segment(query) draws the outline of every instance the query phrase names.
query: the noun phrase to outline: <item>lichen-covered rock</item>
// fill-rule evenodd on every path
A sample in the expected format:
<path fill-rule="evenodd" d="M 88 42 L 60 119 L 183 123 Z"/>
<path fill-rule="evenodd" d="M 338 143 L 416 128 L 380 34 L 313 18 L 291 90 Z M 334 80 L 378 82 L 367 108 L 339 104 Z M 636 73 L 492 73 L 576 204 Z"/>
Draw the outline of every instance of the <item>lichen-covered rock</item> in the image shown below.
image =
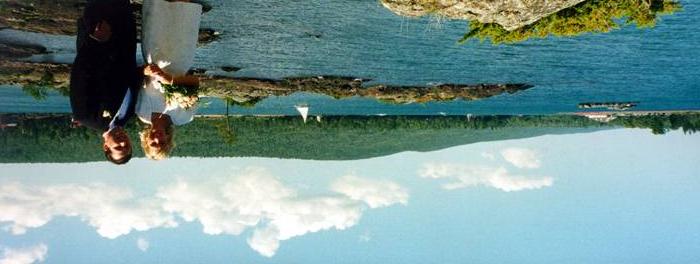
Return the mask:
<path fill-rule="evenodd" d="M 9 60 L 29 57 L 30 56 L 40 54 L 45 54 L 48 50 L 44 47 L 39 45 L 23 43 L 5 42 L 0 42 L 0 59 L 5 60 Z"/>
<path fill-rule="evenodd" d="M 445 84 L 426 86 L 396 86 L 379 84 L 367 86 L 363 84 L 369 79 L 338 76 L 325 76 L 293 77 L 281 79 L 246 78 L 208 75 L 201 71 L 193 71 L 194 75 L 200 79 L 200 95 L 207 96 L 225 98 L 244 104 L 260 101 L 271 96 L 284 96 L 299 92 L 308 92 L 327 95 L 336 98 L 345 98 L 357 96 L 371 98 L 394 104 L 419 103 L 442 101 L 449 101 L 458 99 L 469 100 L 477 100 L 507 93 L 514 93 L 531 88 L 529 84 Z M 65 94 L 69 91 L 70 65 L 60 64 L 27 62 L 3 60 L 0 64 L 0 85 L 17 85 L 21 86 L 38 85 L 53 88 Z"/>
<path fill-rule="evenodd" d="M 505 29 L 511 31 L 533 23 L 547 16 L 585 1 L 586 0 L 380 0 L 383 5 L 390 10 L 398 15 L 412 17 L 417 17 L 431 14 L 446 17 L 452 19 L 475 20 L 485 24 L 490 23 L 495 23 L 500 25 Z"/>
<path fill-rule="evenodd" d="M 371 98 L 394 104 L 420 103 L 444 101 L 450 101 L 458 99 L 467 100 L 477 100 L 507 93 L 511 94 L 534 87 L 526 84 L 443 84 L 435 86 L 396 86 L 379 84 L 367 86 L 363 85 L 364 79 L 352 77 L 334 76 L 293 77 L 280 80 L 241 78 L 234 78 L 218 76 L 200 76 L 202 92 L 207 95 L 231 99 L 240 103 L 244 103 L 248 101 L 259 101 L 270 96 L 284 96 L 299 92 L 308 92 L 327 95 L 338 99 L 357 96 Z"/>
<path fill-rule="evenodd" d="M 70 76 L 70 65 L 64 64 L 42 63 L 5 60 L 0 60 L 0 85 L 15 85 L 22 86 L 39 85 L 54 88 L 59 91 L 68 91 Z"/>

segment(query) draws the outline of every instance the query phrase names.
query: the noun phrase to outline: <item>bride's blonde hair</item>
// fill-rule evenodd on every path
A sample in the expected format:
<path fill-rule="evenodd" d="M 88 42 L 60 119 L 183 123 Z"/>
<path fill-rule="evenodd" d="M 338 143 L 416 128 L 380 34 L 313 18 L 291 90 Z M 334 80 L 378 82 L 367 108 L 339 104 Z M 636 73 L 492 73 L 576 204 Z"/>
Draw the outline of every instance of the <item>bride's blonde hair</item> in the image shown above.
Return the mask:
<path fill-rule="evenodd" d="M 142 148 L 146 157 L 152 160 L 162 160 L 168 158 L 175 146 L 174 138 L 175 136 L 174 129 L 172 125 L 168 126 L 165 131 L 166 136 L 167 140 L 161 146 L 161 148 L 155 148 L 151 147 L 148 141 L 150 137 L 154 130 L 151 125 L 147 125 L 139 134 Z"/>

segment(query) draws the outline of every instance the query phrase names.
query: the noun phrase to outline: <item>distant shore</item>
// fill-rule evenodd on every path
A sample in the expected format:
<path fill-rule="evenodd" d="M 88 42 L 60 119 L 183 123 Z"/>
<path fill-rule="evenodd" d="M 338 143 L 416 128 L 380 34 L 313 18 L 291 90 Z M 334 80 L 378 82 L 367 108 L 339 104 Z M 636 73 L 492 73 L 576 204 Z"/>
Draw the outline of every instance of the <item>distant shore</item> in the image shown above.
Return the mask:
<path fill-rule="evenodd" d="M 696 110 L 668 110 L 646 111 L 618 111 L 614 110 L 604 111 L 596 111 L 586 112 L 588 111 L 573 112 L 561 113 L 563 114 L 580 115 L 582 116 L 600 114 L 604 114 L 620 116 L 633 116 L 656 115 L 668 115 L 672 114 L 695 113 L 700 113 L 700 109 Z"/>
<path fill-rule="evenodd" d="M 313 114 L 308 116 L 327 118 L 338 118 L 342 117 L 349 118 L 390 118 L 401 117 L 424 118 L 428 119 L 433 118 L 445 118 L 466 117 L 467 119 L 489 117 L 506 117 L 511 116 L 534 117 L 578 116 L 581 117 L 586 117 L 598 115 L 608 115 L 620 117 L 666 116 L 675 114 L 682 115 L 695 115 L 700 114 L 700 110 L 663 110 L 661 111 L 609 111 L 587 112 L 568 112 L 552 114 L 518 115 L 498 115 L 478 114 L 442 115 L 431 114 L 423 115 L 379 115 L 375 114 L 359 115 L 329 115 Z M 201 119 L 219 119 L 228 117 L 231 118 L 287 118 L 300 116 L 297 114 L 200 114 L 196 114 L 194 118 Z M 29 114 L 19 113 L 4 113 L 0 112 L 0 124 L 3 120 L 14 119 L 18 117 L 36 119 L 61 117 L 70 116 L 70 113 L 33 113 Z"/>

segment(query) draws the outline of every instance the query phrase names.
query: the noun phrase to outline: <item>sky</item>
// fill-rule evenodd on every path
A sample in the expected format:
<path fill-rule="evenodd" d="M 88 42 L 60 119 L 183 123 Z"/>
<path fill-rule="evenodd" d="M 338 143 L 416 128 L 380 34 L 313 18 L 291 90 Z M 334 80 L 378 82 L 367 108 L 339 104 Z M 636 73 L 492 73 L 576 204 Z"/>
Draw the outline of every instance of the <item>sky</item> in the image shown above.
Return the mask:
<path fill-rule="evenodd" d="M 364 160 L 340 161 L 287 160 L 264 158 L 176 158 L 159 162 L 137 159 L 120 168 L 106 163 L 62 164 L 0 164 L 0 263 L 427 263 L 697 263 L 700 259 L 700 137 L 675 131 L 661 137 L 640 129 L 619 129 L 582 134 L 557 135 L 465 145 L 427 153 L 409 152 Z"/>

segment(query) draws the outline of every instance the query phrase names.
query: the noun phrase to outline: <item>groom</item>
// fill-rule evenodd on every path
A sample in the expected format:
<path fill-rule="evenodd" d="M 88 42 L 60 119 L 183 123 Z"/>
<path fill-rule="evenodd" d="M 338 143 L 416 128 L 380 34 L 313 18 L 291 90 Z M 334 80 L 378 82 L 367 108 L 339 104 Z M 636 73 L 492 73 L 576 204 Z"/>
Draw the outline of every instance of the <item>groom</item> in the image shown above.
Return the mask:
<path fill-rule="evenodd" d="M 77 54 L 71 71 L 70 90 L 70 99 L 74 121 L 82 125 L 101 132 L 103 139 L 103 148 L 106 159 L 116 164 L 125 164 L 131 159 L 132 153 L 131 142 L 124 128 L 127 121 L 133 116 L 136 99 L 138 95 L 137 85 L 138 81 L 136 65 L 136 28 L 134 18 L 129 0 L 90 0 L 87 5 L 82 16 L 78 21 Z"/>

